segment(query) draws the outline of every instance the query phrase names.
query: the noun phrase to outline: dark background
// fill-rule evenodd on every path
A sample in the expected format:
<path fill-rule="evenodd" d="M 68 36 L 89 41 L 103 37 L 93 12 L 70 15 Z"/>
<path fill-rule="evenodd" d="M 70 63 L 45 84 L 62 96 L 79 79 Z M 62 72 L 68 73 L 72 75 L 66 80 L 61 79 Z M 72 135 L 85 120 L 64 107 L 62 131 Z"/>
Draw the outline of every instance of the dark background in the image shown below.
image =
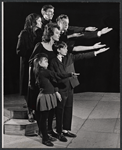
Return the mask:
<path fill-rule="evenodd" d="M 119 2 L 99 2 L 95 3 L 91 2 L 80 2 L 56 3 L 52 2 L 48 3 L 38 2 L 5 2 L 4 5 L 4 94 L 10 94 L 19 93 L 19 58 L 16 54 L 16 47 L 19 33 L 23 29 L 24 23 L 26 16 L 32 13 L 36 13 L 40 14 L 40 11 L 43 5 L 48 4 L 52 4 L 55 8 L 55 12 L 53 20 L 55 22 L 56 17 L 57 17 L 61 14 L 65 14 L 69 16 L 70 21 L 70 25 L 75 26 L 86 26 L 84 27 L 92 26 L 96 26 L 99 30 L 105 27 L 112 27 L 113 29 L 111 32 L 99 38 L 91 39 L 81 39 L 81 38 L 77 40 L 76 45 L 92 45 L 100 41 L 110 47 L 108 51 L 98 55 L 97 57 L 87 60 L 81 60 L 75 63 L 76 72 L 79 72 L 80 74 L 79 78 L 80 84 L 79 86 L 75 88 L 75 92 L 120 92 L 120 49 L 119 51 L 120 46 L 119 27 L 120 29 L 119 23 L 120 25 L 119 18 L 120 20 L 119 11 Z"/>

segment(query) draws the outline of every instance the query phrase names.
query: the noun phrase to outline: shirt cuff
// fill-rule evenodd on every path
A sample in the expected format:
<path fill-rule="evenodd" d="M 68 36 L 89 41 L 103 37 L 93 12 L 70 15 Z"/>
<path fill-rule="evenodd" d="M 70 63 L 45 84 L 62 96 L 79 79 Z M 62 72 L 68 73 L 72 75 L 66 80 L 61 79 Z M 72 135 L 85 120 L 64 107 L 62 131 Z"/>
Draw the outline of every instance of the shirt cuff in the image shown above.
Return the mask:
<path fill-rule="evenodd" d="M 97 56 L 97 52 L 95 50 L 94 55 Z"/>
<path fill-rule="evenodd" d="M 102 36 L 101 35 L 101 31 L 98 31 L 97 34 L 98 37 Z"/>

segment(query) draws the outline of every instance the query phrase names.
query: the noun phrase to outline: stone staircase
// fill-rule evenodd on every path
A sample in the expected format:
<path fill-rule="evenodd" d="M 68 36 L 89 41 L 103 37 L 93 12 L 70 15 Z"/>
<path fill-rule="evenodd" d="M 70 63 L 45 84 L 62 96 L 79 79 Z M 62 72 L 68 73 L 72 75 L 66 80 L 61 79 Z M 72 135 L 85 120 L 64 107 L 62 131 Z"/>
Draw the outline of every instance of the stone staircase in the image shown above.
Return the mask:
<path fill-rule="evenodd" d="M 3 131 L 4 129 L 3 133 L 5 134 L 20 135 L 33 135 L 38 132 L 38 128 L 37 123 L 35 120 L 33 123 L 30 123 L 28 120 L 27 112 L 27 108 L 23 108 L 23 106 L 25 102 L 24 98 L 22 96 L 16 95 L 9 95 L 4 97 L 4 124 Z"/>

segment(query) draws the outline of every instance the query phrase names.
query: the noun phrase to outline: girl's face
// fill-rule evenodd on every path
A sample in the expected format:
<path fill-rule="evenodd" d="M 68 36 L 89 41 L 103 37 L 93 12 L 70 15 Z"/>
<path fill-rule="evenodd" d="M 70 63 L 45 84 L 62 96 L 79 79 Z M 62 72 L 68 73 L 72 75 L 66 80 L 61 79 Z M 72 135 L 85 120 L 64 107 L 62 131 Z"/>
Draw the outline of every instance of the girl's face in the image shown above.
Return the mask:
<path fill-rule="evenodd" d="M 60 35 L 60 30 L 56 28 L 55 27 L 53 31 L 54 33 L 51 38 L 55 41 L 59 41 Z"/>
<path fill-rule="evenodd" d="M 63 46 L 65 47 L 58 49 L 59 54 L 63 56 L 66 56 L 68 51 L 67 48 L 67 46 Z"/>
<path fill-rule="evenodd" d="M 42 26 L 42 23 L 41 18 L 40 16 L 36 21 L 37 24 L 35 25 L 39 28 L 43 27 Z"/>
<path fill-rule="evenodd" d="M 48 65 L 48 59 L 45 57 L 44 56 L 41 60 L 40 62 L 39 60 L 39 65 L 44 68 L 47 69 Z"/>

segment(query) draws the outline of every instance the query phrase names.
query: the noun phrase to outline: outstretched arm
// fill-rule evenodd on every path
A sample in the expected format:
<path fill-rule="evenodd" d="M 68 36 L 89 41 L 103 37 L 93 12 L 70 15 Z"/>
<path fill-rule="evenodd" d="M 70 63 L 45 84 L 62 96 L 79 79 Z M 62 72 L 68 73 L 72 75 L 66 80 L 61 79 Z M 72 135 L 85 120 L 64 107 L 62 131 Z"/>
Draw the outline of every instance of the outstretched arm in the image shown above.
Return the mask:
<path fill-rule="evenodd" d="M 104 44 L 100 44 L 102 43 L 100 42 L 98 43 L 97 43 L 92 46 L 75 46 L 73 49 L 73 51 L 78 51 L 76 52 L 82 51 L 86 51 L 96 49 L 101 48 L 107 45 Z"/>
<path fill-rule="evenodd" d="M 100 37 L 100 36 L 105 34 L 111 31 L 112 30 L 114 29 L 110 28 L 106 27 L 107 28 L 103 28 L 103 29 L 99 31 L 95 31 L 95 30 L 92 32 L 86 32 L 89 30 L 87 30 L 80 32 L 82 31 L 77 32 L 73 32 L 73 33 L 68 35 L 67 37 L 68 39 L 74 37 L 79 37 L 88 38 L 88 39 Z M 89 27 L 88 26 L 88 28 L 89 28 Z"/>

